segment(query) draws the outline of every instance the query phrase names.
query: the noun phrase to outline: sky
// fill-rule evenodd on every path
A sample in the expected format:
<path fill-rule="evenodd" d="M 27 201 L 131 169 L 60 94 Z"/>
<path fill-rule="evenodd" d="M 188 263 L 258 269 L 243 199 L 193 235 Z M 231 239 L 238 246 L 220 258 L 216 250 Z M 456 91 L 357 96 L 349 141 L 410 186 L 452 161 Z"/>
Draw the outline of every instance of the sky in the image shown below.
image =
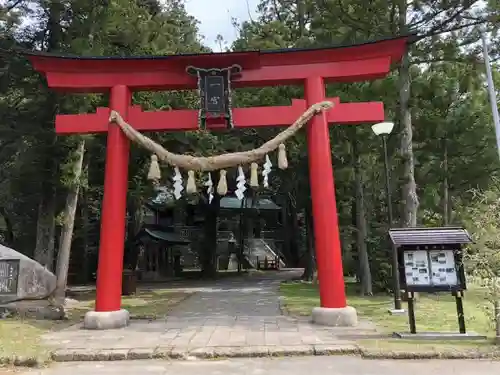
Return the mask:
<path fill-rule="evenodd" d="M 231 18 L 235 18 L 240 22 L 248 20 L 251 17 L 255 18 L 256 14 L 256 10 L 259 0 L 186 0 L 186 10 L 193 16 L 200 21 L 199 30 L 200 28 L 200 34 L 204 36 L 204 43 L 215 51 L 220 51 L 220 46 L 215 41 L 218 34 L 221 34 L 229 46 L 237 38 L 237 32 L 231 22 Z"/>

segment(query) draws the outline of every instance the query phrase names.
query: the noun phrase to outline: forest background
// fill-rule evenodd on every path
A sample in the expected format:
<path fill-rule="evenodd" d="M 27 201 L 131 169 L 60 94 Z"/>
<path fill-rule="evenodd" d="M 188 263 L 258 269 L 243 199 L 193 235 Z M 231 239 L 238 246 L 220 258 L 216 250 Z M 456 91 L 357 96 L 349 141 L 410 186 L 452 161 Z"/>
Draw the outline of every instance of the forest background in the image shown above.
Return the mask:
<path fill-rule="evenodd" d="M 498 24 L 500 19 L 500 1 L 436 0 L 260 0 L 256 19 L 232 22 L 239 37 L 230 46 L 219 36 L 215 42 L 223 49 L 238 50 L 328 46 L 357 43 L 415 32 L 419 36 L 401 62 L 387 78 L 371 82 L 327 85 L 327 96 L 340 96 L 341 102 L 384 101 L 387 119 L 396 123 L 389 143 L 395 227 L 465 225 L 478 240 L 471 251 L 476 264 L 488 264 L 487 271 L 497 273 L 500 268 L 496 249 L 500 243 L 499 158 L 485 80 L 480 34 L 481 25 L 487 30 L 496 88 L 500 87 Z M 97 254 L 106 142 L 103 136 L 57 137 L 54 131 L 55 113 L 85 113 L 107 104 L 106 95 L 59 95 L 48 89 L 44 81 L 17 51 L 21 49 L 80 55 L 157 55 L 204 52 L 209 50 L 199 33 L 197 20 L 188 14 L 183 0 L 0 0 L 0 242 L 32 257 L 52 269 L 64 242 L 73 249 L 72 261 L 82 265 L 81 278 L 87 278 Z M 332 151 L 345 271 L 360 276 L 363 294 L 390 287 L 390 247 L 387 242 L 388 223 L 381 144 L 368 125 L 350 126 L 331 126 Z M 287 208 L 288 222 L 297 227 L 287 239 L 290 263 L 311 265 L 304 276 L 311 279 L 314 269 L 314 255 L 313 247 L 307 245 L 307 225 L 299 226 L 300 216 L 310 222 L 306 137 L 301 133 L 289 147 L 289 170 L 274 175 L 271 192 L 277 202 Z M 151 135 L 174 152 L 191 152 L 206 155 L 253 148 L 272 136 L 276 130 L 241 131 L 222 135 L 197 132 L 186 134 L 161 133 Z M 142 203 L 150 191 L 146 179 L 149 155 L 133 147 L 129 171 L 128 234 L 133 235 L 139 225 Z M 287 87 L 235 90 L 235 101 L 238 106 L 285 105 L 304 95 L 301 87 Z M 195 93 L 176 92 L 134 93 L 134 102 L 146 109 L 197 108 Z M 65 238 L 70 226 L 71 206 L 77 196 L 74 235 Z M 81 173 L 76 167 L 81 159 Z"/>

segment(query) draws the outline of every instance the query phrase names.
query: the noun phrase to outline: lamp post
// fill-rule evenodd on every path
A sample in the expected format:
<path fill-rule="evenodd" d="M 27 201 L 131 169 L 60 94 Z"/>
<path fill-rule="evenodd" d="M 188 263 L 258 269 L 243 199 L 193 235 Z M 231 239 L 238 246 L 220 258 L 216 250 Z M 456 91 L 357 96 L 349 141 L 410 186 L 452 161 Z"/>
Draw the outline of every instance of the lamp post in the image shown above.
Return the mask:
<path fill-rule="evenodd" d="M 382 122 L 372 126 L 372 129 L 375 134 L 382 137 L 384 162 L 385 176 L 385 183 L 387 202 L 388 216 L 389 228 L 391 228 L 393 223 L 393 219 L 392 202 L 390 184 L 390 173 L 387 148 L 387 137 L 393 131 L 394 123 L 390 122 Z M 398 256 L 396 247 L 392 245 L 392 267 L 393 279 L 394 301 L 394 309 L 389 310 L 391 314 L 397 314 L 406 313 L 402 306 L 399 275 L 398 268 Z"/>

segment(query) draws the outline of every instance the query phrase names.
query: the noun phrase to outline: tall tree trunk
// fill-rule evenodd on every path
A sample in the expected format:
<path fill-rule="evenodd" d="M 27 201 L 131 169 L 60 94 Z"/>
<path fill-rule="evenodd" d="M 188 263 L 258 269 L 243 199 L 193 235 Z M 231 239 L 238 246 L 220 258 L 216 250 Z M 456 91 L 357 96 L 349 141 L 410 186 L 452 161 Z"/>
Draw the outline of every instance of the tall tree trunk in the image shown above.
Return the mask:
<path fill-rule="evenodd" d="M 217 270 L 216 258 L 217 254 L 217 221 L 219 212 L 220 196 L 216 194 L 210 204 L 207 203 L 205 214 L 204 233 L 204 240 L 201 246 L 201 268 L 202 276 L 208 278 L 212 278 L 216 276 Z M 241 258 L 238 263 L 241 264 Z"/>
<path fill-rule="evenodd" d="M 445 136 L 442 141 L 443 145 L 443 172 L 444 176 L 443 181 L 442 204 L 443 225 L 446 226 L 450 224 L 450 204 L 449 191 L 448 168 L 448 144 L 447 139 Z"/>
<path fill-rule="evenodd" d="M 410 64 L 408 50 L 403 56 L 399 71 L 399 81 L 400 119 L 402 127 L 401 140 L 401 147 L 400 151 L 403 163 L 403 173 L 402 200 L 403 204 L 402 211 L 402 225 L 405 227 L 415 227 L 417 224 L 417 216 L 419 203 L 417 193 L 417 189 L 414 174 L 413 134 L 411 113 L 409 104 L 411 84 L 410 79 Z M 407 28 L 406 21 L 407 5 L 406 0 L 401 0 L 399 9 L 400 32 L 405 33 Z"/>
<path fill-rule="evenodd" d="M 134 241 L 137 235 L 141 229 L 144 221 L 143 203 L 140 195 L 133 195 L 128 201 L 127 209 L 129 216 L 131 219 L 127 224 L 127 236 L 125 246 L 124 263 L 124 267 L 130 270 L 135 270 L 137 266 L 138 257 L 140 250 L 139 246 Z"/>
<path fill-rule="evenodd" d="M 81 211 L 82 233 L 82 249 L 83 253 L 82 260 L 82 269 L 79 280 L 82 284 L 86 284 L 90 280 L 89 275 L 89 250 L 90 252 L 89 243 L 90 230 L 89 215 L 89 209 L 88 194 L 86 189 L 82 189 L 81 196 Z M 84 171 L 88 171 L 88 160 L 87 160 L 83 169 Z"/>
<path fill-rule="evenodd" d="M 293 189 L 294 195 L 290 194 L 289 198 L 290 228 L 291 231 L 290 236 L 290 246 L 289 250 L 290 254 L 289 262 L 290 264 L 286 266 L 297 267 L 299 260 L 299 241 L 298 236 L 300 232 L 299 222 L 298 224 L 297 210 L 296 189 Z"/>
<path fill-rule="evenodd" d="M 38 209 L 38 213 L 36 237 L 36 241 L 34 253 L 34 259 L 49 270 L 53 272 L 54 260 L 55 236 L 56 195 L 56 189 L 53 179 L 50 178 L 42 182 L 41 194 Z M 53 175 L 51 167 L 48 172 L 49 175 Z"/>
<path fill-rule="evenodd" d="M 296 0 L 297 12 L 298 29 L 299 33 L 299 38 L 305 37 L 304 36 L 306 30 L 305 19 L 305 5 L 304 0 Z"/>
<path fill-rule="evenodd" d="M 352 234 L 352 238 L 350 250 L 351 251 L 350 258 L 352 260 L 352 264 L 356 267 L 354 271 L 356 282 L 357 283 L 361 281 L 361 271 L 359 261 L 359 253 L 357 245 L 357 218 L 356 199 L 352 199 L 351 204 L 351 226 L 353 229 Z"/>
<path fill-rule="evenodd" d="M 55 152 L 57 148 L 57 139 L 52 129 L 46 133 L 45 139 L 41 140 L 43 155 L 45 161 L 43 178 L 41 190 L 41 195 L 38 210 L 37 233 L 34 255 L 34 259 L 44 266 L 49 270 L 53 269 L 54 259 L 55 231 L 56 197 L 57 168 Z M 50 1 L 49 6 L 47 29 L 47 52 L 56 52 L 60 47 L 62 36 L 62 30 L 60 22 L 61 18 L 61 14 L 64 10 L 64 4 L 59 1 Z M 54 117 L 57 109 L 58 103 L 57 97 L 55 93 L 47 91 L 47 109 L 45 122 L 45 126 L 52 128 L 54 125 Z"/>
<path fill-rule="evenodd" d="M 143 225 L 144 221 L 143 202 L 142 197 L 138 196 L 132 198 L 130 202 L 129 210 L 129 214 L 131 218 L 131 222 L 127 229 L 127 236 L 131 239 L 137 235 L 141 229 Z"/>
<path fill-rule="evenodd" d="M 314 245 L 314 237 L 313 222 L 311 202 L 310 201 L 306 204 L 304 219 L 305 217 L 306 235 L 306 242 L 307 250 L 305 256 L 305 263 L 304 272 L 301 278 L 307 281 L 314 281 L 315 277 L 316 269 L 316 265 Z"/>
<path fill-rule="evenodd" d="M 360 157 L 358 149 L 357 138 L 357 128 L 353 126 L 352 130 L 353 134 L 352 141 L 352 150 L 354 165 L 354 182 L 355 198 L 356 202 L 355 206 L 356 210 L 356 239 L 359 263 L 359 275 L 361 283 L 361 295 L 373 295 L 372 282 L 372 278 L 367 247 L 367 230 L 366 213 L 364 197 L 363 182 Z"/>
<path fill-rule="evenodd" d="M 289 205 L 289 197 L 288 176 L 284 176 L 286 182 L 283 186 L 283 191 L 280 196 L 281 210 L 281 233 L 283 241 L 282 253 L 284 254 L 287 259 L 291 259 L 290 238 L 290 228 Z"/>
<path fill-rule="evenodd" d="M 255 221 L 258 216 L 254 211 L 258 205 L 256 203 L 259 198 L 257 193 L 252 189 L 248 193 L 250 198 L 244 198 L 244 202 L 245 206 L 248 210 L 245 209 L 245 218 L 246 222 L 245 229 L 245 234 L 247 239 L 251 239 L 255 238 Z M 251 199 L 252 204 L 248 207 L 248 199 Z"/>
<path fill-rule="evenodd" d="M 64 212 L 63 223 L 60 240 L 56 270 L 56 288 L 54 295 L 57 302 L 62 305 L 64 301 L 66 288 L 70 257 L 75 217 L 82 173 L 85 148 L 85 141 L 81 139 L 76 152 L 76 159 L 73 166 L 73 176 L 66 200 L 66 204 Z"/>
<path fill-rule="evenodd" d="M 14 247 L 14 241 L 15 239 L 13 227 L 12 223 L 6 209 L 4 207 L 0 207 L 0 216 L 3 217 L 5 225 L 5 244 L 10 247 Z"/>

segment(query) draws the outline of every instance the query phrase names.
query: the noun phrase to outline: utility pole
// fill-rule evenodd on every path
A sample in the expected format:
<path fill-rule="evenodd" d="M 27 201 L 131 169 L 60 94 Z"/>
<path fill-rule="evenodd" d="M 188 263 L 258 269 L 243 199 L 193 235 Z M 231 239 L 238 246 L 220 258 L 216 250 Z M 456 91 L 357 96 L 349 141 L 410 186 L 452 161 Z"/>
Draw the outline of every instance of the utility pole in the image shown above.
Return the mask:
<path fill-rule="evenodd" d="M 497 100 L 493 77 L 492 73 L 491 64 L 488 51 L 488 44 L 486 32 L 483 28 L 481 31 L 481 36 L 483 48 L 483 53 L 486 71 L 487 83 L 489 95 L 489 99 L 491 106 L 496 135 L 497 149 L 500 157 L 500 118 L 498 109 Z"/>

